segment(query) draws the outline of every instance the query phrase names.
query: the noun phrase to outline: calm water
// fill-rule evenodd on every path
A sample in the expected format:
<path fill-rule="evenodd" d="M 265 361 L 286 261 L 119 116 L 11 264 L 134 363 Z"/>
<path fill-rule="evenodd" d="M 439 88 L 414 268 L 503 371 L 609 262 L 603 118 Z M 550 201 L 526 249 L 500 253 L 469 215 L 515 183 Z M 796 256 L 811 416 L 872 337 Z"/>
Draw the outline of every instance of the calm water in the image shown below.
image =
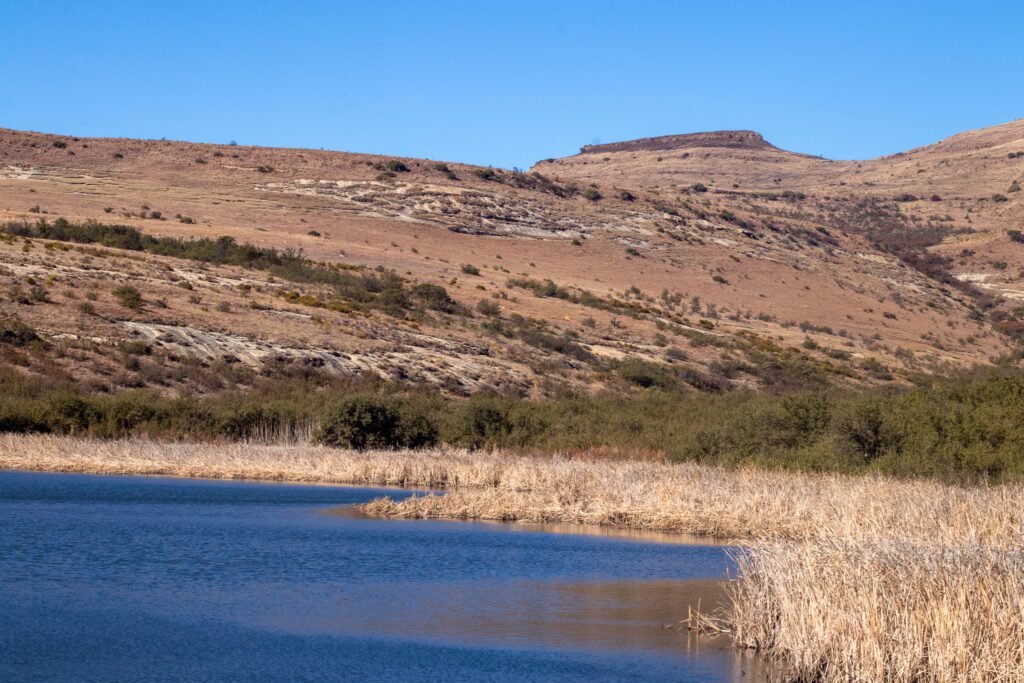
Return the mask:
<path fill-rule="evenodd" d="M 0 472 L 0 681 L 312 681 L 401 679 L 499 680 L 752 680 L 757 663 L 660 625 L 685 617 L 688 586 L 678 580 L 722 576 L 730 565 L 723 548 L 589 535 L 550 534 L 489 524 L 372 520 L 324 512 L 340 505 L 363 502 L 382 494 L 382 490 L 148 478 Z"/>

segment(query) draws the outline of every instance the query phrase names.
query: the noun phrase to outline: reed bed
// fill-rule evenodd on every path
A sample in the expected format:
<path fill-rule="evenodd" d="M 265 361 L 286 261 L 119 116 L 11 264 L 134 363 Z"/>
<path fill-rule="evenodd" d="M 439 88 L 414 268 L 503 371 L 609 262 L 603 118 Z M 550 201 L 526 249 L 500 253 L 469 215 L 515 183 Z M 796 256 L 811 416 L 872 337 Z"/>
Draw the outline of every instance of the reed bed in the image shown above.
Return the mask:
<path fill-rule="evenodd" d="M 237 444 L 207 445 L 137 441 L 114 442 L 46 436 L 0 435 L 0 468 L 423 487 L 447 491 L 397 501 L 383 497 L 362 507 L 366 513 L 388 517 L 466 519 L 586 524 L 709 535 L 744 542 L 737 554 L 738 581 L 730 582 L 730 605 L 723 611 L 694 621 L 729 633 L 742 645 L 757 648 L 785 662 L 796 679 L 829 681 L 973 681 L 1024 680 L 1024 487 L 1017 485 L 960 487 L 925 481 L 726 469 L 690 464 L 551 456 L 530 457 L 444 448 L 414 452 L 350 451 L 311 446 Z"/>

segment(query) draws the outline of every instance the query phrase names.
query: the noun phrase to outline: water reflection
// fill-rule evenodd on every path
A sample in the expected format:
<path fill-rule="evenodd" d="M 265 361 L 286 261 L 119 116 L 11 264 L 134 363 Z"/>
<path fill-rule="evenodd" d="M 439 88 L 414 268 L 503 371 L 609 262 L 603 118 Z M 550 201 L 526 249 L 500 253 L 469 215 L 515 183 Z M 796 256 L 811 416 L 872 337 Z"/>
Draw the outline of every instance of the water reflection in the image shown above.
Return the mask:
<path fill-rule="evenodd" d="M 364 502 L 383 494 L 382 490 L 0 472 L 0 667 L 0 680 L 106 681 L 117 680 L 203 681 L 384 679 L 429 680 L 751 680 L 769 673 L 725 642 L 663 627 L 684 618 L 691 603 L 707 608 L 721 598 L 720 578 L 732 568 L 725 548 L 611 534 L 587 535 L 577 526 L 563 536 L 517 525 L 381 520 L 321 514 L 327 508 Z"/>

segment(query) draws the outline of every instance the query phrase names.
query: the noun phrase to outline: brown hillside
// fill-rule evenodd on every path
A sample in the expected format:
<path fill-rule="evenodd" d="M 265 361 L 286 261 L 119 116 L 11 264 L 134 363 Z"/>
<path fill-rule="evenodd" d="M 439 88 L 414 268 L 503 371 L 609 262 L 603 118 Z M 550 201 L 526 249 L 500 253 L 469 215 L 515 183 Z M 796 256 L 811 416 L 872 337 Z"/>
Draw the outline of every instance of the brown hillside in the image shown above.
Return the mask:
<path fill-rule="evenodd" d="M 245 384 L 245 373 L 285 369 L 353 375 L 360 373 L 435 385 L 455 394 L 490 388 L 527 396 L 569 389 L 591 390 L 637 377 L 620 363 L 633 359 L 661 366 L 697 388 L 749 387 L 775 390 L 827 382 L 854 383 L 901 382 L 913 372 L 943 372 L 993 360 L 1016 347 L 980 314 L 972 294 L 942 283 L 875 245 L 876 239 L 858 228 L 864 220 L 896 232 L 939 220 L 931 215 L 954 200 L 903 202 L 808 184 L 803 196 L 767 179 L 784 166 L 789 177 L 825 178 L 824 167 L 855 168 L 856 162 L 833 162 L 777 150 L 753 133 L 715 133 L 588 148 L 583 154 L 517 173 L 458 164 L 334 152 L 120 139 L 90 139 L 0 130 L 0 220 L 17 223 L 62 219 L 132 225 L 149 236 L 231 238 L 240 243 L 294 250 L 372 280 L 378 267 L 401 276 L 407 301 L 396 308 L 362 302 L 330 285 L 286 280 L 258 269 L 10 235 L 0 245 L 1 318 L 25 322 L 50 343 L 49 351 L 8 350 L 5 362 L 25 372 L 87 377 L 99 386 L 208 387 L 217 375 Z M 422 283 L 443 286 L 458 305 L 442 312 L 417 303 L 413 290 Z M 145 304 L 134 310 L 120 304 L 112 290 L 128 281 L 140 291 Z M 146 355 L 124 368 L 123 347 L 129 340 L 147 345 Z M 934 249 L 989 234 L 966 228 Z M 970 150 L 960 140 L 957 153 L 988 160 L 992 146 Z M 677 168 L 676 188 L 667 182 L 658 163 Z M 963 212 L 994 221 L 995 209 L 983 214 L 970 202 Z M 907 154 L 923 164 L 932 152 L 925 148 Z M 913 161 L 863 162 L 901 168 Z M 688 189 L 698 181 L 712 188 L 708 193 Z M 670 153 L 649 145 L 674 144 Z"/>

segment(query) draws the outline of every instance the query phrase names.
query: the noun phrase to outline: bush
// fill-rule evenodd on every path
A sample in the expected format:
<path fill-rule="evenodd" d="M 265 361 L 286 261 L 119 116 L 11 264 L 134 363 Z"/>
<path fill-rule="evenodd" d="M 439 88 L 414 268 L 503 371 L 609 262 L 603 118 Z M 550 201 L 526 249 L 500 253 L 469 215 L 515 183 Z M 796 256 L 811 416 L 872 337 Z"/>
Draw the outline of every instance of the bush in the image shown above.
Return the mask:
<path fill-rule="evenodd" d="M 114 289 L 112 293 L 121 305 L 129 309 L 137 311 L 142 309 L 143 305 L 143 300 L 140 291 L 131 285 L 124 285 Z"/>
<path fill-rule="evenodd" d="M 476 266 L 469 264 L 465 264 L 461 266 L 461 271 L 462 273 L 474 276 L 480 276 L 480 271 Z"/>
<path fill-rule="evenodd" d="M 536 442 L 537 438 L 546 430 L 547 424 L 537 412 L 533 406 L 491 395 L 477 395 L 464 402 L 457 411 L 447 441 L 471 448 L 523 447 Z"/>
<path fill-rule="evenodd" d="M 42 343 L 42 339 L 32 327 L 15 318 L 0 319 L 0 344 L 4 344 L 17 347 L 23 347 L 35 344 Z"/>
<path fill-rule="evenodd" d="M 891 423 L 886 414 L 890 408 L 878 399 L 855 405 L 837 421 L 836 431 L 841 447 L 846 449 L 861 462 L 867 464 L 889 453 L 897 450 L 903 443 L 903 436 Z"/>
<path fill-rule="evenodd" d="M 498 304 L 483 298 L 477 305 L 477 310 L 482 314 L 488 316 L 498 316 L 501 310 Z"/>
<path fill-rule="evenodd" d="M 422 302 L 427 307 L 431 309 L 443 312 L 453 312 L 457 309 L 457 304 L 450 296 L 445 288 L 439 285 L 428 283 L 422 283 L 412 287 L 412 295 Z"/>
<path fill-rule="evenodd" d="M 629 382 L 645 388 L 653 387 L 668 388 L 675 387 L 678 383 L 668 368 L 657 364 L 637 359 L 627 359 L 620 364 L 618 371 L 619 376 Z"/>
<path fill-rule="evenodd" d="M 404 172 L 410 172 L 409 167 L 405 163 L 400 160 L 391 159 L 386 162 L 386 166 L 387 170 L 393 173 Z"/>
<path fill-rule="evenodd" d="M 316 437 L 319 442 L 332 446 L 358 449 L 379 448 L 386 449 L 427 447 L 437 442 L 437 429 L 429 418 L 421 412 L 406 411 L 405 415 L 395 403 L 379 398 L 358 396 L 342 399 L 332 408 L 323 423 Z"/>
<path fill-rule="evenodd" d="M 1009 200 L 1005 195 L 1001 194 L 995 194 L 992 196 L 992 200 L 997 203 L 1005 202 Z"/>
<path fill-rule="evenodd" d="M 442 173 L 450 180 L 459 180 L 458 176 L 454 172 L 447 164 L 443 163 L 435 163 L 433 166 L 434 169 Z"/>
<path fill-rule="evenodd" d="M 597 189 L 593 188 L 587 188 L 583 193 L 583 197 L 588 200 L 594 202 L 598 201 L 602 199 L 602 195 Z"/>

